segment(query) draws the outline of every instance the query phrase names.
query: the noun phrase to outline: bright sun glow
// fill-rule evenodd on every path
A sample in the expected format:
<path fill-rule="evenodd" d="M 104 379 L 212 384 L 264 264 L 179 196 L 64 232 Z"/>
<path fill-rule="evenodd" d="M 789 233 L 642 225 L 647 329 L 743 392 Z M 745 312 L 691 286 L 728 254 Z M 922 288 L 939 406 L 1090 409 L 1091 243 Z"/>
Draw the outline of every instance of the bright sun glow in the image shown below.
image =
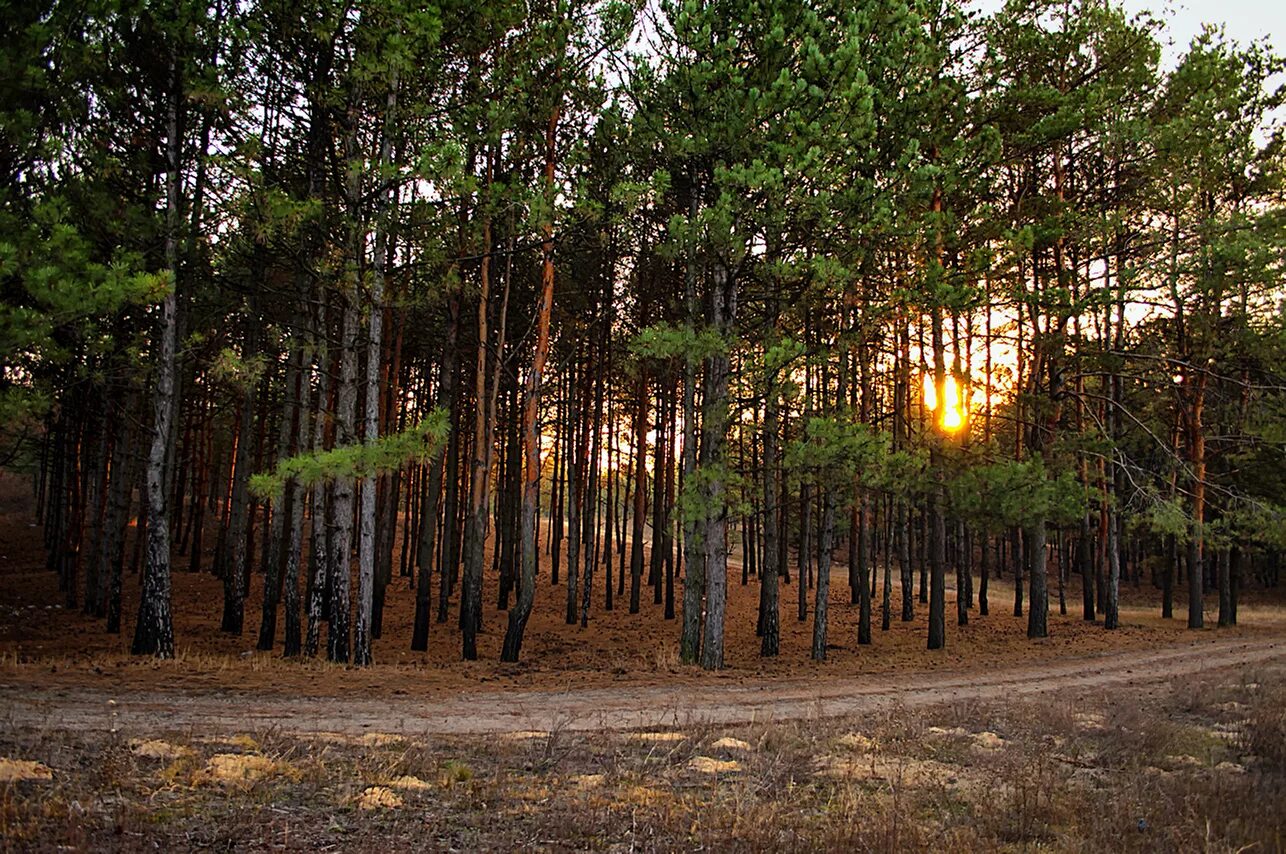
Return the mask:
<path fill-rule="evenodd" d="M 941 425 L 946 432 L 953 433 L 959 430 L 963 425 L 964 421 L 959 408 L 953 403 L 945 407 L 942 418 Z"/>
<path fill-rule="evenodd" d="M 938 411 L 940 397 L 943 404 L 939 424 L 946 433 L 955 433 L 964 427 L 963 401 L 958 382 L 954 376 L 947 375 L 941 396 L 938 392 L 932 376 L 926 372 L 923 376 L 923 385 L 924 405 L 928 411 Z"/>
<path fill-rule="evenodd" d="M 949 375 L 945 380 L 943 413 L 941 423 L 942 428 L 950 434 L 960 430 L 964 423 L 961 407 L 962 400 L 957 382 L 954 376 Z"/>

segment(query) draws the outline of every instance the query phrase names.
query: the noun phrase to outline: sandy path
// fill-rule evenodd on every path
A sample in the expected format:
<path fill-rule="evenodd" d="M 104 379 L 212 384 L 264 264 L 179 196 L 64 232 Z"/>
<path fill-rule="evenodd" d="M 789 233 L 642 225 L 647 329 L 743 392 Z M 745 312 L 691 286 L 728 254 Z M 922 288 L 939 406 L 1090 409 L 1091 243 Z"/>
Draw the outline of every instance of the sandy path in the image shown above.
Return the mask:
<path fill-rule="evenodd" d="M 734 685 L 655 687 L 616 687 L 565 692 L 482 692 L 420 700 L 402 695 L 384 699 L 280 698 L 188 692 L 138 692 L 116 696 L 105 690 L 72 688 L 41 690 L 0 685 L 0 719 L 5 726 L 104 731 L 114 729 L 127 734 L 165 732 L 244 732 L 278 726 L 282 732 L 312 732 L 428 734 L 480 734 L 525 731 L 627 729 L 855 715 L 892 706 L 919 706 L 958 701 L 989 701 L 1053 692 L 1085 692 L 1109 687 L 1160 683 L 1215 669 L 1249 669 L 1286 661 L 1286 640 L 1205 639 L 1181 645 L 993 670 L 907 674 L 895 685 L 889 676 L 828 681 L 768 681 Z"/>

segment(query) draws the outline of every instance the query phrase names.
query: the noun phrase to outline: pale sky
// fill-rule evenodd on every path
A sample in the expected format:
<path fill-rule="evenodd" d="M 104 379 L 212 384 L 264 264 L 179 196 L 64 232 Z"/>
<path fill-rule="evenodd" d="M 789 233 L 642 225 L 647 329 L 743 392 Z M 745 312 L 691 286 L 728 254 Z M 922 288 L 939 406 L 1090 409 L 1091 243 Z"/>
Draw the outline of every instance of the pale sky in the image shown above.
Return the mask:
<path fill-rule="evenodd" d="M 1257 0 L 1184 0 L 1163 6 L 1150 4 L 1139 0 L 1126 0 L 1125 7 L 1133 11 L 1150 8 L 1165 21 L 1179 53 L 1198 32 L 1203 23 L 1223 23 L 1230 37 L 1244 43 L 1267 37 L 1278 55 L 1286 52 L 1286 3 Z"/>
<path fill-rule="evenodd" d="M 1277 55 L 1286 54 L 1286 0 L 1179 0 L 1152 2 L 1146 0 L 1119 0 L 1120 4 L 1131 13 L 1149 11 L 1166 23 L 1168 38 L 1173 41 L 1173 46 L 1166 47 L 1163 53 L 1163 63 L 1170 67 L 1205 23 L 1222 23 L 1230 37 L 1244 44 L 1267 36 Z M 1003 0 L 978 0 L 976 6 L 988 13 L 1003 6 Z"/>

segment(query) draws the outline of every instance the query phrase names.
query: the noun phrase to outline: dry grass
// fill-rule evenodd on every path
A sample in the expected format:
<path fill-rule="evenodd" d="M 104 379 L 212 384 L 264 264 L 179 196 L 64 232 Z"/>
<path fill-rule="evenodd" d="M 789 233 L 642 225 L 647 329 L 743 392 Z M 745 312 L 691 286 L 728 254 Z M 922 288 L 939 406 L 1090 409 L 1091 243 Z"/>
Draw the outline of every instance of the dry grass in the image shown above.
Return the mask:
<path fill-rule="evenodd" d="M 1249 689 L 1254 699 L 1249 705 L 1243 726 L 1240 746 L 1248 753 L 1269 767 L 1286 768 L 1286 687 L 1278 683 L 1266 687 L 1264 683 L 1252 682 Z"/>
<path fill-rule="evenodd" d="M 1011 703 L 964 703 L 912 710 L 890 709 L 858 719 L 687 728 L 679 734 L 541 732 L 511 739 L 284 736 L 272 729 L 216 738 L 204 734 L 157 732 L 149 743 L 48 729 L 0 733 L 0 754 L 52 768 L 51 779 L 0 785 L 0 837 L 11 848 L 172 848 L 393 850 L 397 849 L 712 850 L 747 851 L 845 850 L 1281 851 L 1286 817 L 1286 672 L 1281 667 L 1235 678 L 1214 674 L 1169 690 L 1115 689 L 1090 696 L 1060 695 Z M 269 770 L 226 784 L 210 784 L 210 769 L 223 762 Z"/>

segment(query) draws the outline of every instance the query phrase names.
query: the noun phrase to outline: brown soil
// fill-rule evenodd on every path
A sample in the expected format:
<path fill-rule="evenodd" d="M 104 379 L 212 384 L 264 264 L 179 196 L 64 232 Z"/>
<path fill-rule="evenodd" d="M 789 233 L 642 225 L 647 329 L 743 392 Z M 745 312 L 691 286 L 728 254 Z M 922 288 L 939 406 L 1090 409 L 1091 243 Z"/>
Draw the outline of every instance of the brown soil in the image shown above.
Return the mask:
<path fill-rule="evenodd" d="M 454 606 L 448 622 L 431 626 L 429 653 L 409 651 L 414 598 L 406 578 L 395 578 L 388 591 L 383 638 L 375 642 L 376 665 L 362 670 L 316 661 L 286 661 L 279 652 L 255 653 L 263 577 L 254 575 L 242 637 L 220 633 L 222 582 L 207 574 L 174 573 L 176 660 L 165 663 L 127 655 L 138 596 L 138 577 L 126 572 L 122 636 L 106 635 L 101 621 L 64 608 L 55 575 L 45 569 L 40 531 L 34 520 L 28 482 L 0 474 L 0 675 L 7 706 L 38 694 L 32 689 L 69 690 L 74 696 L 117 697 L 133 692 L 231 693 L 273 697 L 417 698 L 415 702 L 455 697 L 464 689 L 495 698 L 502 708 L 523 705 L 513 691 L 565 692 L 612 688 L 606 696 L 637 693 L 644 702 L 658 698 L 644 689 L 670 691 L 676 699 L 724 686 L 739 692 L 822 690 L 833 684 L 881 690 L 894 680 L 856 677 L 898 674 L 896 684 L 907 685 L 906 674 L 942 674 L 945 685 L 970 682 L 969 673 L 1013 672 L 1019 664 L 1033 674 L 1068 664 L 1093 667 L 1094 657 L 1157 649 L 1234 649 L 1273 650 L 1273 640 L 1286 637 L 1286 610 L 1273 598 L 1248 599 L 1241 608 L 1241 627 L 1190 633 L 1180 620 L 1162 621 L 1156 613 L 1156 591 L 1124 589 L 1121 629 L 1110 633 L 1079 618 L 1079 587 L 1067 589 L 1068 616 L 1059 616 L 1056 598 L 1051 605 L 1050 638 L 1033 643 L 1025 638 L 1025 620 L 1012 616 L 1012 586 L 993 580 L 990 617 L 971 612 L 969 626 L 954 626 L 954 592 L 949 585 L 947 649 L 930 652 L 925 647 L 927 607 L 917 602 L 914 622 L 897 621 L 898 590 L 894 591 L 895 619 L 889 632 L 880 631 L 877 598 L 873 646 L 856 645 L 857 608 L 849 604 L 845 571 L 836 571 L 832 581 L 828 662 L 810 661 L 811 621 L 796 620 L 796 585 L 783 585 L 781 655 L 775 659 L 760 659 L 754 629 L 758 600 L 758 584 L 740 585 L 740 566 L 734 565 L 729 592 L 726 670 L 711 674 L 677 664 L 678 621 L 665 621 L 646 588 L 641 614 L 603 610 L 602 572 L 597 570 L 589 628 L 564 624 L 565 587 L 552 588 L 545 565 L 520 665 L 498 662 L 506 615 L 495 608 L 496 580 L 489 575 L 484 584 L 484 630 L 479 639 L 481 661 L 461 662 Z"/>
<path fill-rule="evenodd" d="M 274 696 L 248 691 L 229 692 L 132 690 L 124 694 L 100 687 L 64 687 L 53 689 L 0 686 L 0 708 L 10 726 L 135 734 L 162 732 L 237 732 L 275 728 L 288 733 L 369 734 L 506 734 L 539 739 L 562 730 L 592 731 L 718 725 L 855 716 L 876 711 L 954 703 L 994 702 L 1055 692 L 1085 696 L 1108 687 L 1140 688 L 1151 684 L 1176 682 L 1204 672 L 1253 669 L 1286 661 L 1286 641 L 1218 638 L 1147 651 L 1139 650 L 991 670 L 909 674 L 890 680 L 842 678 L 648 686 L 615 686 L 568 691 L 480 692 L 428 699 L 399 696 L 371 700 L 364 696 L 335 698 Z"/>

